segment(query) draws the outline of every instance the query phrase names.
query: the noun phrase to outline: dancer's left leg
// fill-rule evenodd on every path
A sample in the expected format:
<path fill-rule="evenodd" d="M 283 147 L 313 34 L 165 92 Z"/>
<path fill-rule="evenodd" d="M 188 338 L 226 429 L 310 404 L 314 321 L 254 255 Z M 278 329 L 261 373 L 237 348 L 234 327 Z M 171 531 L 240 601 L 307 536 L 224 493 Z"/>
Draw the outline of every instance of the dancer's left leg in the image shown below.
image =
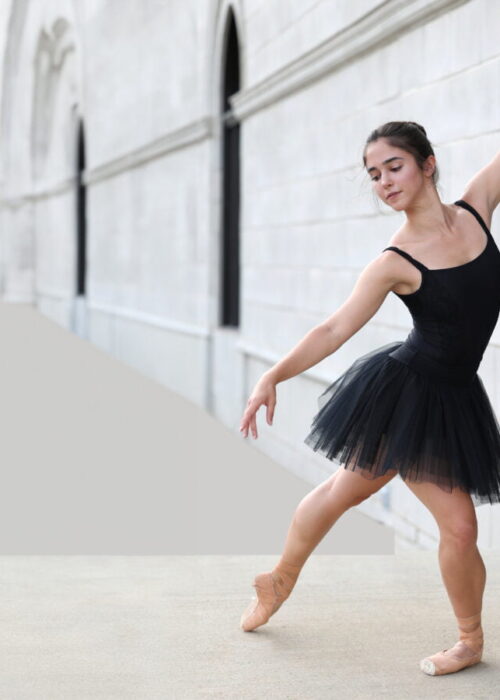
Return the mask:
<path fill-rule="evenodd" d="M 483 633 L 481 623 L 482 600 L 486 581 L 486 568 L 477 546 L 477 535 L 478 529 L 475 509 L 469 494 L 456 488 L 448 493 L 434 483 L 404 481 L 407 485 L 434 516 L 440 532 L 439 559 L 441 574 L 457 620 L 459 639 L 454 646 L 424 659 L 420 663 L 420 668 L 430 675 L 441 675 L 457 671 L 481 661 L 483 647 Z"/>

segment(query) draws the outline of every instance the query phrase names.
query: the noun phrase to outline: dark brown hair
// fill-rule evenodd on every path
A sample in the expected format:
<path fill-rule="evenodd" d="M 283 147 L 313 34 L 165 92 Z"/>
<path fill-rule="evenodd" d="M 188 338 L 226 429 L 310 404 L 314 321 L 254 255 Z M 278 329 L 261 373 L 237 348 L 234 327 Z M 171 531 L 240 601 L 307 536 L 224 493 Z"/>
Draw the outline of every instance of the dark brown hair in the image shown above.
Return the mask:
<path fill-rule="evenodd" d="M 434 151 L 423 126 L 413 121 L 391 121 L 383 124 L 372 131 L 369 136 L 365 144 L 363 151 L 363 164 L 366 169 L 366 149 L 369 143 L 376 141 L 380 138 L 385 138 L 391 145 L 411 153 L 414 157 L 419 168 L 422 170 L 424 162 L 429 155 L 435 155 Z M 432 178 L 434 184 L 437 184 L 439 176 L 438 168 L 436 163 Z"/>

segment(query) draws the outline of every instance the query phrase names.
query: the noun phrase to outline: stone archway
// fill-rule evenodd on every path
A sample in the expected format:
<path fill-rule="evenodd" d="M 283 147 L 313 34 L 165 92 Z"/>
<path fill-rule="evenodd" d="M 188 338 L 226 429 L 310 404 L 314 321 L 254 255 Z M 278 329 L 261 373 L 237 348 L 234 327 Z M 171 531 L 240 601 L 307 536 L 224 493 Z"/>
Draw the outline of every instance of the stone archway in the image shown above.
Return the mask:
<path fill-rule="evenodd" d="M 13 4 L 10 20 L 4 66 L 4 93 L 1 129 L 2 151 L 0 155 L 3 186 L 2 207 L 2 290 L 5 301 L 33 302 L 45 313 L 66 327 L 72 325 L 76 292 L 76 252 L 78 132 L 81 113 L 79 46 L 73 27 L 72 3 L 68 0 L 34 3 L 22 0 Z"/>

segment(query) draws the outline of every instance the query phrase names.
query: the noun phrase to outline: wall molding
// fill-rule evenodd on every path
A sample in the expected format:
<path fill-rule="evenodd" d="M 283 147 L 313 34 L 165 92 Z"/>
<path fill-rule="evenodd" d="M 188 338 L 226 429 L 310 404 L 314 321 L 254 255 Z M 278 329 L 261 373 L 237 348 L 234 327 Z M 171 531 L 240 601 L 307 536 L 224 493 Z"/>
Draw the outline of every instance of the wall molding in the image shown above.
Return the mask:
<path fill-rule="evenodd" d="M 59 301 L 68 302 L 72 302 L 75 297 L 73 293 L 69 290 L 61 289 L 53 287 L 40 287 L 35 290 L 34 296 L 37 300 L 42 297 L 48 298 Z"/>
<path fill-rule="evenodd" d="M 11 209 L 17 209 L 26 204 L 32 204 L 38 201 L 49 199 L 55 196 L 63 195 L 74 192 L 77 185 L 77 175 L 65 177 L 51 182 L 45 182 L 35 188 L 31 193 L 8 196 L 0 200 L 0 207 Z"/>
<path fill-rule="evenodd" d="M 145 324 L 169 331 L 208 339 L 211 335 L 210 329 L 205 327 L 164 318 L 158 315 L 109 304 L 87 301 L 86 308 L 90 311 L 95 311 L 119 318 L 122 318 Z"/>
<path fill-rule="evenodd" d="M 196 143 L 206 140 L 212 136 L 213 128 L 213 119 L 209 117 L 203 117 L 166 134 L 161 137 L 134 150 L 85 170 L 83 174 L 83 182 L 88 185 L 97 183 L 105 179 L 115 176 L 146 163 L 180 149 L 189 147 Z M 77 175 L 69 175 L 51 182 L 42 181 L 34 191 L 30 193 L 7 196 L 0 200 L 0 205 L 6 208 L 17 209 L 25 204 L 46 199 L 73 191 L 77 185 Z"/>
<path fill-rule="evenodd" d="M 411 30 L 446 12 L 471 0 L 387 0 L 353 23 L 347 26 L 314 48 L 280 68 L 261 81 L 239 92 L 229 99 L 237 117 L 242 121 L 250 115 L 309 85 L 315 81 L 368 53 L 407 31 Z"/>
<path fill-rule="evenodd" d="M 84 176 L 84 184 L 93 184 L 133 168 L 177 150 L 188 147 L 198 142 L 208 139 L 212 133 L 212 117 L 206 116 L 189 123 L 178 129 L 168 132 L 159 138 L 121 156 L 95 166 L 85 171 Z"/>

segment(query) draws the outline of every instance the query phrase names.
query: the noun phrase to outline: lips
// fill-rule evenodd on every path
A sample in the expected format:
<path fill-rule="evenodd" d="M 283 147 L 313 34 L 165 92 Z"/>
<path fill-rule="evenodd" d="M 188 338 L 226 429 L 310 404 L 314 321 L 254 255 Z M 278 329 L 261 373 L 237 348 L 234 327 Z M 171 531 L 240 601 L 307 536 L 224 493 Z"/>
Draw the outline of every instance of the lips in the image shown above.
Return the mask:
<path fill-rule="evenodd" d="M 387 196 L 387 200 L 388 200 L 393 197 L 398 195 L 401 192 L 396 192 L 392 193 Z"/>

